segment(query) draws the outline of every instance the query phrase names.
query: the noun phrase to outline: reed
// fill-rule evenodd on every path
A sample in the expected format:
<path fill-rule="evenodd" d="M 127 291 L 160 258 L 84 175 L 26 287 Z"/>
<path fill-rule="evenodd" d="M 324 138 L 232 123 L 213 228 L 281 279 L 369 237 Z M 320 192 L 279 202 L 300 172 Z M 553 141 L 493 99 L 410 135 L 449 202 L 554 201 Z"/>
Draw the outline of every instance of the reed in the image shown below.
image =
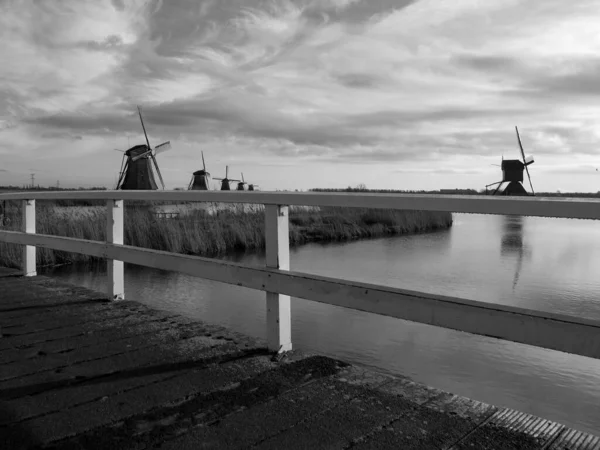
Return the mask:
<path fill-rule="evenodd" d="M 201 210 L 193 210 L 178 219 L 158 219 L 147 206 L 139 204 L 126 205 L 124 237 L 125 244 L 130 245 L 185 254 L 204 256 L 215 256 L 229 252 L 260 249 L 265 247 L 264 224 L 264 213 L 258 209 L 244 212 L 240 209 L 220 210 L 213 215 Z M 303 208 L 290 208 L 290 245 L 294 246 L 317 241 L 340 241 L 389 235 L 421 232 L 447 228 L 452 225 L 452 214 L 439 212 L 382 210 L 331 207 L 318 209 Z M 104 207 L 82 207 L 65 208 L 51 202 L 38 202 L 36 218 L 36 229 L 37 233 L 101 241 L 105 240 L 106 213 Z M 85 255 L 68 253 L 40 248 L 37 253 L 37 266 L 92 262 L 96 259 Z M 0 266 L 19 267 L 21 256 L 20 246 L 0 243 Z M 1 228 L 19 230 L 21 225 L 21 217 L 18 205 L 14 204 L 4 212 L 8 222 Z"/>

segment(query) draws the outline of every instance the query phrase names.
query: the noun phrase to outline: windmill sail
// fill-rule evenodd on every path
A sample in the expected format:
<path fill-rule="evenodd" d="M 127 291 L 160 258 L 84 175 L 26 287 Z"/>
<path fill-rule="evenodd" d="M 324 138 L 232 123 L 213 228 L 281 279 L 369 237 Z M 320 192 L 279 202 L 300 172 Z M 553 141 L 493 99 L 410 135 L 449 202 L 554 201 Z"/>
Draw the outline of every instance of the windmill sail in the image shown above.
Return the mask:
<path fill-rule="evenodd" d="M 169 150 L 171 149 L 171 145 L 170 141 L 167 141 L 167 142 L 160 144 L 154 148 L 154 153 L 155 155 Z"/>
<path fill-rule="evenodd" d="M 127 155 L 123 154 L 121 166 L 117 183 L 115 189 L 118 189 L 120 184 L 121 184 L 124 174 L 124 168 L 126 160 L 126 156 Z"/>
<path fill-rule="evenodd" d="M 534 162 L 532 157 L 531 162 L 527 163 L 527 162 L 522 144 L 519 134 L 517 126 L 515 126 L 518 142 L 521 152 L 523 160 L 523 162 L 529 181 L 531 189 L 533 195 L 535 195 L 530 175 L 528 169 L 528 165 Z"/>
<path fill-rule="evenodd" d="M 141 109 L 138 105 L 138 111 L 141 123 L 144 133 L 147 145 L 148 150 L 152 149 L 151 148 L 148 137 L 143 120 L 141 112 Z"/>
<path fill-rule="evenodd" d="M 150 154 L 150 158 L 154 164 L 156 171 L 162 186 L 162 187 L 164 191 L 165 186 L 160 170 L 155 157 L 153 154 Z"/>

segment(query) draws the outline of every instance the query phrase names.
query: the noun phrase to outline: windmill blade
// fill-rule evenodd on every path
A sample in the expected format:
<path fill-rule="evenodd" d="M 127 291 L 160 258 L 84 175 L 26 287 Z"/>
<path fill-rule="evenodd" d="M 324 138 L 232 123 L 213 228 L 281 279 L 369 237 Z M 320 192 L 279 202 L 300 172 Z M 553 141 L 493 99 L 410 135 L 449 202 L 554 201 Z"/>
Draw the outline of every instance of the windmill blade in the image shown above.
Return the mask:
<path fill-rule="evenodd" d="M 530 174 L 528 170 L 528 164 L 525 155 L 524 151 L 520 138 L 517 126 L 515 126 L 515 128 L 519 145 L 523 160 L 523 162 L 529 181 L 533 196 L 534 195 L 535 195 L 531 179 Z"/>
<path fill-rule="evenodd" d="M 171 145 L 170 141 L 167 141 L 155 147 L 154 150 L 155 154 L 158 154 L 169 150 L 172 148 Z"/>
<path fill-rule="evenodd" d="M 152 155 L 151 151 L 147 151 L 141 154 L 131 158 L 132 162 L 134 162 L 146 156 L 151 155 Z"/>
<path fill-rule="evenodd" d="M 244 182 L 245 184 L 243 173 L 241 173 L 242 182 Z"/>
<path fill-rule="evenodd" d="M 201 151 L 202 157 L 203 166 L 203 170 L 206 172 L 205 160 L 204 159 L 203 151 Z"/>
<path fill-rule="evenodd" d="M 121 180 L 122 175 L 123 177 L 123 164 L 125 164 L 125 155 L 123 155 L 123 156 L 121 159 L 121 167 L 119 170 L 119 178 L 117 178 L 117 183 L 115 187 L 115 190 L 119 188 L 119 183 Z"/>
<path fill-rule="evenodd" d="M 123 168 L 125 163 L 125 154 L 123 154 L 121 166 L 119 174 L 119 178 L 121 178 L 123 172 Z"/>
<path fill-rule="evenodd" d="M 515 126 L 518 142 L 522 156 L 524 165 L 526 163 L 525 158 L 526 160 L 524 151 L 520 137 L 517 126 Z"/>
<path fill-rule="evenodd" d="M 534 194 L 535 196 L 534 190 L 532 184 L 531 178 L 529 173 L 527 165 L 525 165 L 525 167 L 529 181 L 533 196 Z"/>
<path fill-rule="evenodd" d="M 123 180 L 128 168 L 128 160 L 125 160 L 125 164 L 122 171 L 121 171 L 119 179 L 117 184 L 116 189 L 119 189 L 119 187 L 123 181 Z"/>
<path fill-rule="evenodd" d="M 122 153 L 125 153 L 125 151 L 118 149 L 115 148 L 114 150 Z"/>
<path fill-rule="evenodd" d="M 138 111 L 141 122 L 145 136 L 145 137 L 147 144 L 148 149 L 150 150 L 151 148 L 146 130 L 144 124 L 142 116 L 140 107 L 138 105 Z"/>
<path fill-rule="evenodd" d="M 226 166 L 226 177 L 224 178 L 228 178 L 228 166 Z"/>
<path fill-rule="evenodd" d="M 165 185 L 161 174 L 156 160 L 153 154 L 151 153 L 150 152 L 150 157 L 152 160 L 156 169 L 157 173 L 163 188 L 163 190 L 165 189 Z"/>

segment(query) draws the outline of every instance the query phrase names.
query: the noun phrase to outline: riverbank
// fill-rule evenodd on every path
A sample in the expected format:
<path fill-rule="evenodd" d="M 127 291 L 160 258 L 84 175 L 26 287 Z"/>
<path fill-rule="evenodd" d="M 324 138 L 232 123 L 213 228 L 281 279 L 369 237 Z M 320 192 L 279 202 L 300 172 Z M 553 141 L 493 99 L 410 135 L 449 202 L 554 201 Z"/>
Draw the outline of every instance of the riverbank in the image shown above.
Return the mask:
<path fill-rule="evenodd" d="M 175 219 L 157 219 L 152 210 L 141 205 L 126 206 L 124 238 L 125 244 L 158 250 L 210 257 L 229 252 L 261 249 L 265 246 L 264 223 L 264 213 L 258 211 L 240 212 L 236 207 L 210 214 L 202 210 L 194 210 Z M 447 228 L 452 225 L 452 214 L 422 211 L 402 211 L 331 207 L 318 209 L 290 208 L 290 246 L 296 246 L 311 242 L 340 241 L 430 231 Z M 36 233 L 100 241 L 105 240 L 106 211 L 104 207 L 86 206 L 65 208 L 48 202 L 38 202 L 36 220 Z M 37 253 L 37 265 L 42 266 L 87 262 L 93 262 L 94 258 L 84 255 L 66 253 L 40 248 Z M 0 243 L 0 265 L 8 267 L 20 267 L 21 250 L 17 246 Z M 8 222 L 3 229 L 20 230 L 20 210 L 16 206 L 7 211 Z"/>

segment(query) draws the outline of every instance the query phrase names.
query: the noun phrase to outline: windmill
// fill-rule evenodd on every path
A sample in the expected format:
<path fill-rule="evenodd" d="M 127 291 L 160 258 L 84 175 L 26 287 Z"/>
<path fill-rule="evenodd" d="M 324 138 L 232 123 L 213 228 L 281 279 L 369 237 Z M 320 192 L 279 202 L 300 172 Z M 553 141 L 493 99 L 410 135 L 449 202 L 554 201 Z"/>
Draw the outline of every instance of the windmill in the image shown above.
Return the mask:
<path fill-rule="evenodd" d="M 239 180 L 233 179 L 229 179 L 228 176 L 228 166 L 226 166 L 226 174 L 225 178 L 215 178 L 215 180 L 220 180 L 221 182 L 221 186 L 220 190 L 231 190 L 231 183 L 229 182 L 236 181 L 241 181 Z"/>
<path fill-rule="evenodd" d="M 488 187 L 498 185 L 491 195 L 522 196 L 535 195 L 532 184 L 530 175 L 528 169 L 528 165 L 532 164 L 534 160 L 532 156 L 526 158 L 525 155 L 517 127 L 515 127 L 518 142 L 523 160 L 514 159 L 514 160 L 502 160 L 501 166 L 503 177 L 502 181 L 486 185 L 486 195 L 488 192 Z M 531 195 L 527 192 L 523 185 L 523 171 L 526 170 L 531 190 Z M 504 183 L 509 183 L 504 190 L 500 191 L 500 189 Z"/>
<path fill-rule="evenodd" d="M 249 186 L 246 182 L 245 184 L 243 173 L 241 173 L 241 175 L 242 181 L 238 182 L 236 190 L 241 191 L 245 191 L 249 190 Z"/>
<path fill-rule="evenodd" d="M 246 187 L 244 190 L 252 191 L 256 191 L 260 190 L 257 188 L 259 188 L 258 184 L 249 184 L 244 182 L 243 172 L 242 174 L 242 181 Z M 238 185 L 238 190 L 240 190 L 242 189 L 239 189 L 239 183 Z"/>
<path fill-rule="evenodd" d="M 203 169 L 193 172 L 193 175 L 188 187 L 188 190 L 211 190 L 211 177 L 210 173 L 206 171 L 205 160 L 204 161 L 203 151 L 202 154 Z"/>
<path fill-rule="evenodd" d="M 143 120 L 140 107 L 138 105 L 138 112 L 146 140 L 146 144 L 137 145 L 124 152 L 122 162 L 119 178 L 116 189 L 129 190 L 157 190 L 158 187 L 154 178 L 151 162 L 153 163 L 160 182 L 164 190 L 165 186 L 156 159 L 156 155 L 171 148 L 170 141 L 165 142 L 153 148 L 151 147 Z M 114 149 L 120 151 L 122 150 Z"/>

